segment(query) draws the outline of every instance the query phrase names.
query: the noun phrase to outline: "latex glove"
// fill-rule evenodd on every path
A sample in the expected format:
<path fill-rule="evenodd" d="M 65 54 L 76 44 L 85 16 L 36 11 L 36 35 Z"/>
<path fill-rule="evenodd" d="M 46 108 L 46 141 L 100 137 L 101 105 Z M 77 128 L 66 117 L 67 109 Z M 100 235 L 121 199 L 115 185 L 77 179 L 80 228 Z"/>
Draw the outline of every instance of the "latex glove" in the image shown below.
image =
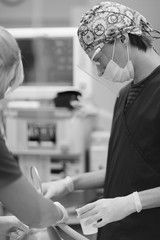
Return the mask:
<path fill-rule="evenodd" d="M 59 180 L 50 182 L 42 183 L 42 189 L 44 197 L 48 198 L 49 199 L 55 197 L 60 197 L 65 195 L 74 190 L 73 182 L 72 181 L 70 177 L 66 177 L 66 178 Z"/>
<path fill-rule="evenodd" d="M 96 227 L 98 228 L 102 227 L 107 224 L 113 222 L 118 221 L 126 217 L 134 212 L 136 212 L 136 208 L 134 199 L 133 194 L 124 197 L 108 198 L 104 198 L 96 201 L 92 203 L 86 205 L 76 210 L 77 211 L 79 216 L 77 217 L 80 219 L 88 218 L 85 222 L 86 225 L 91 224 Z"/>
<path fill-rule="evenodd" d="M 20 232 L 23 233 L 28 232 L 29 228 L 29 227 L 22 223 L 19 219 L 14 216 L 1 216 L 0 219 L 0 231 L 2 235 L 3 233 L 3 236 L 10 236 L 10 240 L 11 239 L 13 238 L 11 238 L 12 236 L 16 237 L 14 236 L 19 236 Z"/>

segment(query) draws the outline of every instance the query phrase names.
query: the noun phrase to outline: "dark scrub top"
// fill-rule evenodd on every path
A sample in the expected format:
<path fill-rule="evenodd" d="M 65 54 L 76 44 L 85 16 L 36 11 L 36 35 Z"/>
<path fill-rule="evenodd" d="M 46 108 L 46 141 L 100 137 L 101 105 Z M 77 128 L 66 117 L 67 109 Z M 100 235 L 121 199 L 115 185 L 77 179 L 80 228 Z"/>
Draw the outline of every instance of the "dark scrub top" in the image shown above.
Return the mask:
<path fill-rule="evenodd" d="M 2 188 L 14 181 L 18 179 L 18 178 L 22 176 L 22 173 L 18 164 L 16 160 L 8 149 L 4 140 L 1 134 L 0 135 L 0 188 Z"/>
<path fill-rule="evenodd" d="M 160 186 L 160 65 L 145 79 L 145 83 L 135 98 L 126 110 L 126 102 L 131 83 L 121 90 L 120 95 L 117 99 L 115 106 L 110 140 L 109 144 L 108 159 L 106 174 L 104 193 L 104 198 L 112 198 L 120 196 L 125 196 L 135 191 L 142 191 Z M 98 235 L 98 240 L 160 240 L 160 208 L 152 208 L 154 209 L 143 210 L 139 213 L 134 213 L 122 220 L 108 224 L 100 229 Z"/>

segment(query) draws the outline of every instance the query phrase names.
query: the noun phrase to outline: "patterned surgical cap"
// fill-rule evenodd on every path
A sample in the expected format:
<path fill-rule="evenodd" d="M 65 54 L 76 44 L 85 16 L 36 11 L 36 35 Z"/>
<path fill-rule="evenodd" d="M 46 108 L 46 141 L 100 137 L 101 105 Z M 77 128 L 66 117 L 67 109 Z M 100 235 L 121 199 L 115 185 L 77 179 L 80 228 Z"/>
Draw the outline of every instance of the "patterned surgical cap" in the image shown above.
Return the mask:
<path fill-rule="evenodd" d="M 116 38 L 121 38 L 129 33 L 141 36 L 144 32 L 149 34 L 153 31 L 152 27 L 145 18 L 138 12 L 130 8 L 120 4 L 112 2 L 101 2 L 85 13 L 81 20 L 80 25 L 78 29 L 78 36 L 80 43 L 82 47 L 85 51 L 87 53 L 98 48 L 99 47 L 103 47 L 105 43 L 113 41 Z"/>

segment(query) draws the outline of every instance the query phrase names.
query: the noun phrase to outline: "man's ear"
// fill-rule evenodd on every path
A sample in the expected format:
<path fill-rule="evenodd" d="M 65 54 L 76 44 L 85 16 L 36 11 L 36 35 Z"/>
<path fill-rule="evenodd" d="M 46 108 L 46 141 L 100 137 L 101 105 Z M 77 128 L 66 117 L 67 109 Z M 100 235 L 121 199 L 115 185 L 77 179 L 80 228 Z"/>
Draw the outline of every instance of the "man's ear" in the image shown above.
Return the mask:
<path fill-rule="evenodd" d="M 127 46 L 129 41 L 129 37 L 128 34 L 126 34 L 121 37 L 121 41 L 124 46 Z"/>

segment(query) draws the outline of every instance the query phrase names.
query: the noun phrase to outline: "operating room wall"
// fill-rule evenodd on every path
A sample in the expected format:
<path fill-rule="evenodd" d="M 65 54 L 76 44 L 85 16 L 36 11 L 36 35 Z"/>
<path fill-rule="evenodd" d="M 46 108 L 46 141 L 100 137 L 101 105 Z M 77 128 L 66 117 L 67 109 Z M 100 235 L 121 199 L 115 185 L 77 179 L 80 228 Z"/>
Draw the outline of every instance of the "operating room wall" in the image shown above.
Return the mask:
<path fill-rule="evenodd" d="M 63 26 L 78 26 L 80 20 L 83 13 L 91 7 L 101 1 L 95 0 L 57 0 L 59 1 L 51 0 L 23 0 L 19 5 L 11 7 L 7 5 L 4 5 L 0 0 L 0 24 L 6 27 L 15 27 L 54 26 L 62 27 Z M 108 89 L 102 85 L 97 81 L 93 79 L 92 84 L 92 94 L 91 101 L 96 105 L 99 110 L 100 114 L 98 121 L 98 128 L 108 128 L 111 118 L 116 97 L 117 89 L 121 86 L 108 86 Z M 160 30 L 160 16 L 159 12 L 160 8 L 160 1 L 158 0 L 115 0 L 119 3 L 124 4 L 135 9 L 144 15 L 154 28 Z M 155 40 L 155 45 L 156 49 L 160 52 L 160 40 Z"/>

